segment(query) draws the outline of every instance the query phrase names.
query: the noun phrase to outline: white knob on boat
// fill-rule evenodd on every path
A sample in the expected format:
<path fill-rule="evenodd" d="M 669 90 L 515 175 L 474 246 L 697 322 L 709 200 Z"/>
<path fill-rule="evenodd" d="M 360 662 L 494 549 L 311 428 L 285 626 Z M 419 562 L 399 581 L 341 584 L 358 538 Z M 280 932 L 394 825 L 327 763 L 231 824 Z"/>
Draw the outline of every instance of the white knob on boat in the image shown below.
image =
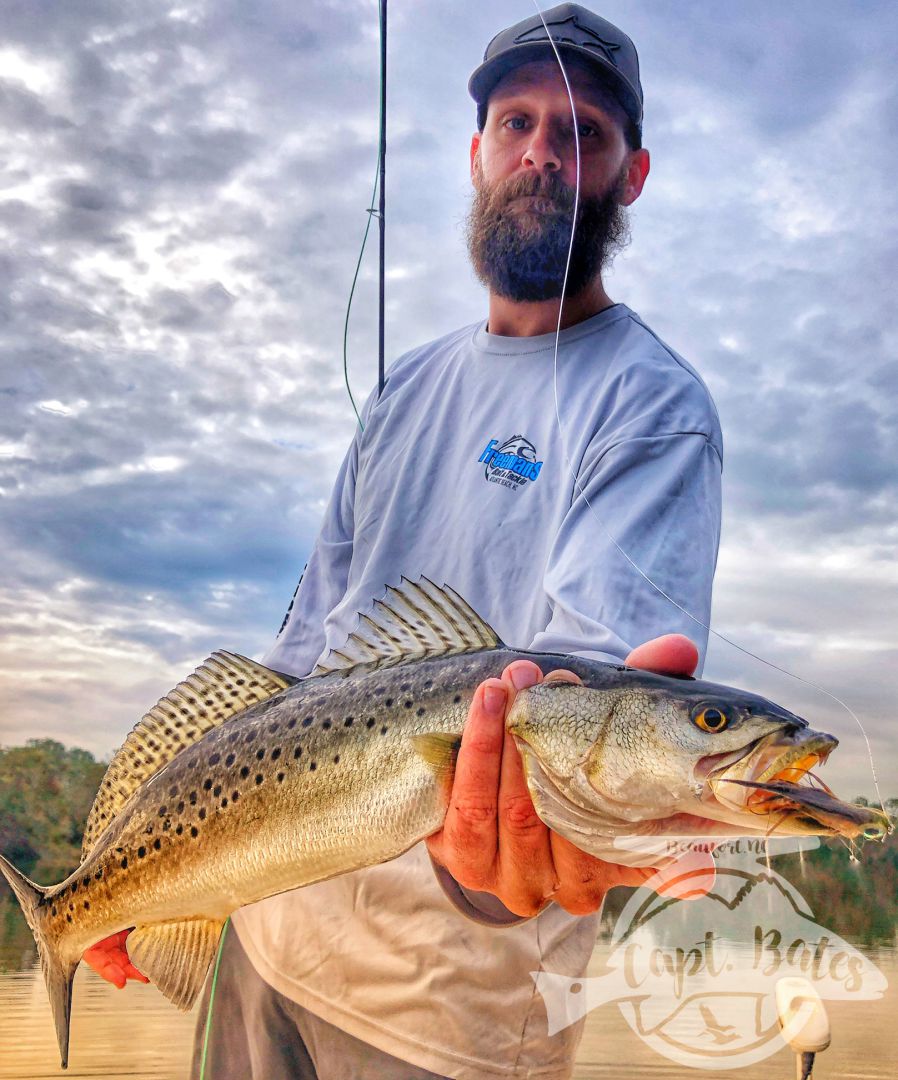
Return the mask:
<path fill-rule="evenodd" d="M 784 1039 L 797 1056 L 796 1069 L 797 1080 L 810 1080 L 815 1054 L 830 1046 L 831 1034 L 829 1019 L 822 1001 L 816 990 L 807 979 L 797 976 L 789 976 L 778 979 L 775 992 L 779 1025 Z"/>
<path fill-rule="evenodd" d="M 777 980 L 775 992 L 779 1022 L 784 1040 L 797 1053 L 819 1052 L 830 1046 L 831 1032 L 828 1016 L 822 1001 L 816 990 L 806 978 L 795 976 L 788 976 Z"/>

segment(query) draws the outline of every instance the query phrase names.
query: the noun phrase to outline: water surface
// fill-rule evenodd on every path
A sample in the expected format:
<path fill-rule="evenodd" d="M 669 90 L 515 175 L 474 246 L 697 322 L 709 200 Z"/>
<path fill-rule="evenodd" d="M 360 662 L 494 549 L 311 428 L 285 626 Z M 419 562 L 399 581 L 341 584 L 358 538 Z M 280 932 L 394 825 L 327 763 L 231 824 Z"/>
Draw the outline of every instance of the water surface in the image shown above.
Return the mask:
<path fill-rule="evenodd" d="M 0 1079 L 5 1080 L 42 1080 L 48 1078 L 126 1077 L 159 1080 L 184 1080 L 188 1073 L 195 1015 L 180 1013 L 153 988 L 132 983 L 121 993 L 81 966 L 75 981 L 70 1067 L 67 1073 L 61 1073 L 43 979 L 29 950 L 26 969 L 0 975 Z M 793 1056 L 783 1045 L 775 1055 L 747 1068 L 688 1069 L 662 1057 L 644 1044 L 628 1025 L 618 1005 L 611 1002 L 589 1013 L 575 1073 L 576 1080 L 658 1080 L 693 1076 L 698 1080 L 720 1080 L 731 1077 L 741 1080 L 789 1080 L 794 1075 Z M 893 1080 L 898 1074 L 898 951 L 892 948 L 864 950 L 886 977 L 890 985 L 882 999 L 867 1002 L 826 1001 L 833 1032 L 832 1046 L 819 1057 L 814 1080 Z M 609 945 L 599 942 L 589 973 L 597 977 L 605 972 Z"/>

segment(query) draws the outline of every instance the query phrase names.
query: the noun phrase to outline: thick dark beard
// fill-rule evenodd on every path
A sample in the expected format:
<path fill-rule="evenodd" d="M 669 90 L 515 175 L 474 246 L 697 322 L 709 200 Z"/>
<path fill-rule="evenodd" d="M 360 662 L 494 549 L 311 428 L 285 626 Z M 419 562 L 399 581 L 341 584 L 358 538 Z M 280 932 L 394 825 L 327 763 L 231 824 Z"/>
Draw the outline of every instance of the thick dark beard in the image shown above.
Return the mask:
<path fill-rule="evenodd" d="M 467 243 L 476 275 L 491 292 L 515 302 L 545 301 L 561 297 L 573 221 L 574 190 L 562 183 L 554 174 L 518 176 L 488 189 L 481 176 L 467 221 Z M 624 170 L 603 196 L 580 199 L 566 294 L 573 297 L 591 283 L 629 239 L 629 225 L 626 210 L 619 201 L 627 178 Z M 536 210 L 510 207 L 514 198 L 536 195 L 547 204 Z"/>

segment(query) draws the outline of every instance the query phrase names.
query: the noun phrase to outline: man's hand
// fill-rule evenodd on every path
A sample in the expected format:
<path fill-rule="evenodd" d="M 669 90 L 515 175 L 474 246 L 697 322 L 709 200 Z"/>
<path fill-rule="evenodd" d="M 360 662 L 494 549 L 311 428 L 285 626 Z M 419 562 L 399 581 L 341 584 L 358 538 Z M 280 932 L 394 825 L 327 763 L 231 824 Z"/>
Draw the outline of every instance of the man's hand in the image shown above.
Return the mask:
<path fill-rule="evenodd" d="M 542 672 L 534 662 L 523 660 L 510 664 L 499 679 L 486 680 L 475 693 L 459 751 L 450 804 L 443 828 L 426 840 L 431 854 L 464 888 L 492 893 L 513 913 L 526 917 L 537 913 L 552 899 L 572 914 L 589 914 L 599 909 L 608 890 L 616 885 L 640 885 L 648 881 L 659 891 L 685 898 L 706 893 L 713 883 L 713 857 L 691 852 L 656 876 L 655 869 L 622 867 L 591 857 L 548 828 L 538 819 L 525 782 L 521 760 L 513 741 L 503 725 L 517 693 L 542 681 Z M 695 645 L 682 635 L 666 635 L 639 646 L 626 658 L 629 665 L 662 674 L 688 676 L 694 671 L 699 658 Z M 562 670 L 551 672 L 548 678 L 581 682 L 572 672 Z"/>
<path fill-rule="evenodd" d="M 124 930 L 103 940 L 85 951 L 81 959 L 99 975 L 120 989 L 124 988 L 129 979 L 144 983 L 151 981 L 134 967 L 129 958 L 126 947 L 126 939 L 130 931 Z"/>
<path fill-rule="evenodd" d="M 692 676 L 697 666 L 699 657 L 698 649 L 690 639 L 681 634 L 668 634 L 651 640 L 633 649 L 625 660 L 625 665 L 660 674 L 681 677 Z"/>

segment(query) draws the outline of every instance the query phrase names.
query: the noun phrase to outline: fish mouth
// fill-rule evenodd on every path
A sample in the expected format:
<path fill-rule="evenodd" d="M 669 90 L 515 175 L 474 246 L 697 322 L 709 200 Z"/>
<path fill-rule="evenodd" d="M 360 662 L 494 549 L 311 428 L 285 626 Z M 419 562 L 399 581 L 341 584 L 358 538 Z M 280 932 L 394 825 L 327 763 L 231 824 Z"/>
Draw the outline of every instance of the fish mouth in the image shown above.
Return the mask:
<path fill-rule="evenodd" d="M 747 750 L 737 755 L 715 755 L 701 760 L 695 777 L 704 781 L 707 795 L 728 810 L 767 819 L 770 833 L 832 835 L 881 840 L 891 831 L 891 821 L 884 812 L 875 808 L 858 806 L 839 799 L 813 770 L 825 763 L 839 741 L 827 734 L 797 728 L 776 731 L 755 741 Z"/>

